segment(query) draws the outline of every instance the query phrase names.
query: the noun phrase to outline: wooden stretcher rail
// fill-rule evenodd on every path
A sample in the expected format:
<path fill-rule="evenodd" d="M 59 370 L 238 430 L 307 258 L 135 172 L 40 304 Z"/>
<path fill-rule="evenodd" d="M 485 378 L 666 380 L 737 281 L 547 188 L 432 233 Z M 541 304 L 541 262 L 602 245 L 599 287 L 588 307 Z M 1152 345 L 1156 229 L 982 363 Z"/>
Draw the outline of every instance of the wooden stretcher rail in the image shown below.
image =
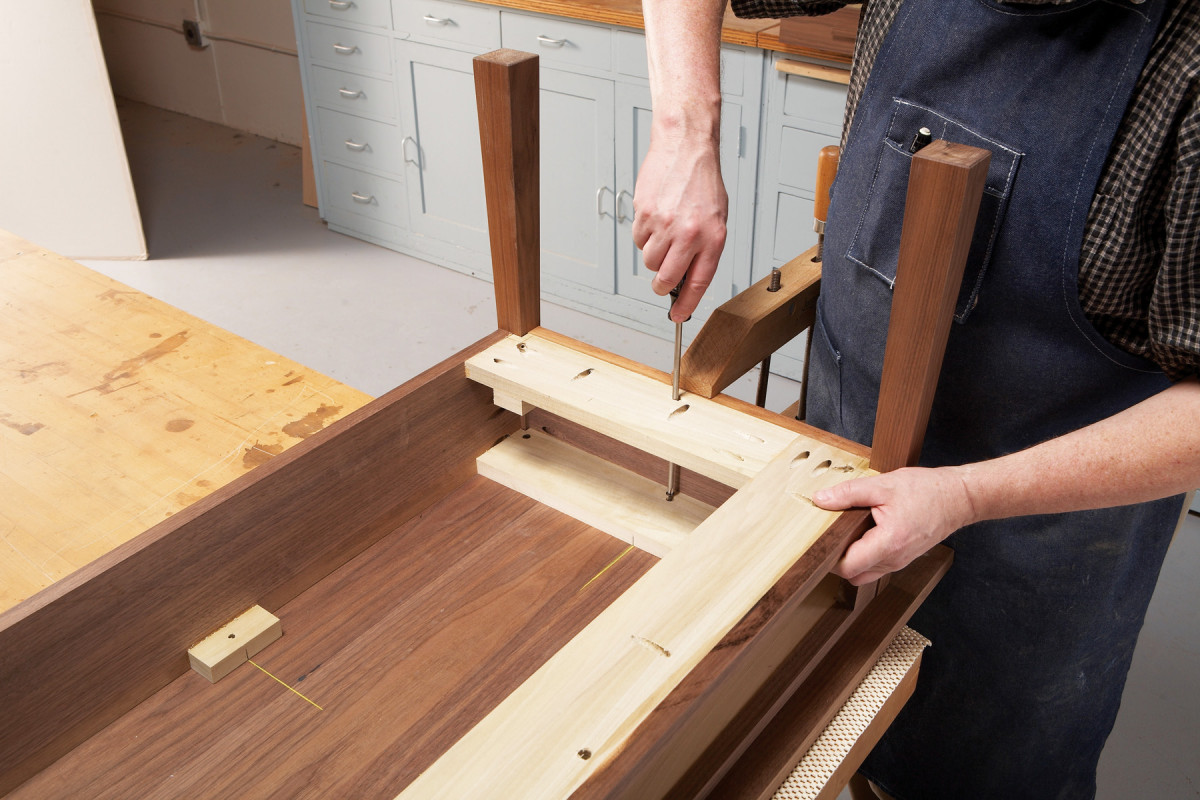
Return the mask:
<path fill-rule="evenodd" d="M 401 796 L 564 798 L 619 752 L 634 729 L 753 607 L 840 515 L 817 508 L 809 499 L 815 490 L 863 473 L 864 461 L 815 440 L 799 437 L 609 607 L 407 789 Z"/>
<path fill-rule="evenodd" d="M 686 394 L 676 402 L 658 381 L 616 367 L 533 334 L 525 337 L 508 339 L 467 360 L 467 376 L 493 388 L 497 395 L 549 411 L 736 488 L 750 480 L 796 436 L 792 431 L 746 416 L 696 395 Z"/>

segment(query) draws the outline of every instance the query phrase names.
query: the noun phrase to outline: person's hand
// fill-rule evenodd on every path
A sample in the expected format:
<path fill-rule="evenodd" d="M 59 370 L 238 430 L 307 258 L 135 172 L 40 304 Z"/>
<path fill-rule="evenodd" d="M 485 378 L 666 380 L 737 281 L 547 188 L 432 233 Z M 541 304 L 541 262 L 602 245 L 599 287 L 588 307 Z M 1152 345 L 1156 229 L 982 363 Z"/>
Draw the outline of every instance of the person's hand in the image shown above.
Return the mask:
<path fill-rule="evenodd" d="M 852 480 L 814 492 L 813 501 L 826 510 L 843 510 L 855 507 L 870 508 L 876 525 L 849 547 L 833 571 L 856 585 L 863 585 L 902 568 L 959 529 L 976 520 L 971 497 L 958 469 L 953 467 L 933 468 L 907 468 L 871 477 Z"/>
<path fill-rule="evenodd" d="M 720 174 L 719 149 L 716 141 L 672 136 L 652 136 L 651 146 L 641 167 L 635 189 L 633 236 L 635 244 L 642 250 L 646 267 L 657 273 L 651 284 L 654 293 L 665 296 L 683 280 L 683 285 L 670 317 L 677 322 L 684 321 L 692 314 L 713 278 L 725 242 L 728 199 Z"/>

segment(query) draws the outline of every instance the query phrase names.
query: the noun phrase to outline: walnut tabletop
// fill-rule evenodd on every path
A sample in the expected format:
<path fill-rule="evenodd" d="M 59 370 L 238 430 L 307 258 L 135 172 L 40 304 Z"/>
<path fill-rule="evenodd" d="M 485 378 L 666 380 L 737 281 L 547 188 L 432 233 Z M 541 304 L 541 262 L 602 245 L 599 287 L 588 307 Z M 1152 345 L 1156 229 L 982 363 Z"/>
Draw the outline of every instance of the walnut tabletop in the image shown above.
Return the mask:
<path fill-rule="evenodd" d="M 9 233 L 0 230 L 0 611 L 7 609 L 366 403 L 367 395 Z"/>

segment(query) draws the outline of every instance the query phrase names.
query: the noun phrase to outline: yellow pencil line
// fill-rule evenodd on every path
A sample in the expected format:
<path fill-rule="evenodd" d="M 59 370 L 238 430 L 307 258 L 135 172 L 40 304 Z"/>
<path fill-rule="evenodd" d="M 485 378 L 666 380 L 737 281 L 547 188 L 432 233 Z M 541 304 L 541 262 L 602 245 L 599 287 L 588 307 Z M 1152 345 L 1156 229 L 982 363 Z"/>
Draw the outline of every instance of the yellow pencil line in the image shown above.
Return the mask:
<path fill-rule="evenodd" d="M 632 550 L 635 548 L 632 544 L 610 562 L 586 583 L 580 588 L 579 592 L 582 592 L 588 586 L 599 578 Z"/>
<path fill-rule="evenodd" d="M 322 707 L 259 665 L 251 659 L 248 659 L 249 663 L 256 667 L 265 674 L 318 709 L 323 711 Z"/>

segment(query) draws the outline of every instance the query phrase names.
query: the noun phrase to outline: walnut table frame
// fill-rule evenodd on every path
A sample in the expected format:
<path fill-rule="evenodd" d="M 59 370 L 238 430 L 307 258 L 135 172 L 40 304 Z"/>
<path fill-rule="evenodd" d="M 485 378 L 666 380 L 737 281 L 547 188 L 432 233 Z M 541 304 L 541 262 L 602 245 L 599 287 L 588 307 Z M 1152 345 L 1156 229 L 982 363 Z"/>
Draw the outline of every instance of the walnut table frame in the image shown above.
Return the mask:
<path fill-rule="evenodd" d="M 14 796 L 547 797 L 768 797 L 949 565 L 948 550 L 938 548 L 883 584 L 856 590 L 829 574 L 830 565 L 869 522 L 867 512 L 824 513 L 806 498 L 814 489 L 853 474 L 910 464 L 920 443 L 987 162 L 982 152 L 936 142 L 914 157 L 893 323 L 873 451 L 725 396 L 671 401 L 668 376 L 538 327 L 537 61 L 502 50 L 476 61 L 500 330 L 1 615 L 0 652 L 0 790 Z M 186 649 L 255 603 L 281 617 L 285 636 L 215 685 L 188 671 Z M 660 479 L 668 459 L 685 467 L 681 490 L 692 498 L 623 517 L 624 499 L 571 517 L 554 509 L 636 495 L 641 475 Z M 529 497 L 483 475 L 531 488 Z"/>

